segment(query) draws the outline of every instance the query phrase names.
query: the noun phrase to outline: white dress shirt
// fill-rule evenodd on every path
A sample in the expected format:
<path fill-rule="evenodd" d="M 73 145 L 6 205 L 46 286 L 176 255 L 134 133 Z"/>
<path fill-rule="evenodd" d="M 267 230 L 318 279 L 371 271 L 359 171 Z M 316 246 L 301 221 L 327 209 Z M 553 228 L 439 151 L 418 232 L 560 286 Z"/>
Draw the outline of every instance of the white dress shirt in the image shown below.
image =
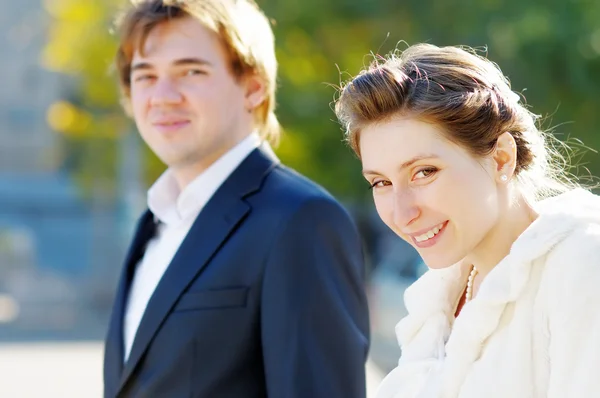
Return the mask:
<path fill-rule="evenodd" d="M 131 287 L 124 318 L 123 334 L 124 338 L 124 361 L 128 359 L 137 330 L 148 303 L 161 278 L 168 267 L 195 220 L 200 212 L 215 192 L 229 176 L 250 153 L 260 145 L 261 141 L 257 134 L 253 133 L 238 144 L 220 158 L 201 174 L 197 177 L 181 192 L 171 170 L 167 170 L 148 191 L 148 207 L 159 222 L 155 237 L 149 241 L 143 257 L 137 265 Z"/>

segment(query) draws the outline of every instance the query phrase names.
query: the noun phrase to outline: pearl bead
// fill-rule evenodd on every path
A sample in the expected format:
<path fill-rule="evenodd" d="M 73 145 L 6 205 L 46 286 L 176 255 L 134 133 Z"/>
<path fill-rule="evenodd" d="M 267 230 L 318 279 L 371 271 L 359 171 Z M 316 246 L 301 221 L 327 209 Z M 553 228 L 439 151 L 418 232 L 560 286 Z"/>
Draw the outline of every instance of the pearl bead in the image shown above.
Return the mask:
<path fill-rule="evenodd" d="M 469 275 L 467 282 L 467 286 L 465 296 L 465 301 L 467 302 L 471 300 L 472 299 L 473 283 L 477 273 L 477 269 L 473 266 L 473 267 Z"/>

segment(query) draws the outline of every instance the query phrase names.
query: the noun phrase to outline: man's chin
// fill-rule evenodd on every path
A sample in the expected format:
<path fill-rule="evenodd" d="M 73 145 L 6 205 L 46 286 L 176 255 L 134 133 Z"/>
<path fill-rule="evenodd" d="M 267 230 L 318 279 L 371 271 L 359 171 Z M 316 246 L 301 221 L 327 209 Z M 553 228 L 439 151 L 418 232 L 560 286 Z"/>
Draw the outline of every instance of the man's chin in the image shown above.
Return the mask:
<path fill-rule="evenodd" d="M 153 153 L 165 164 L 170 167 L 180 167 L 186 164 L 193 163 L 195 158 L 200 157 L 188 148 L 177 148 L 157 149 L 151 148 Z"/>
<path fill-rule="evenodd" d="M 193 153 L 181 153 L 175 154 L 171 153 L 169 154 L 157 155 L 160 160 L 168 167 L 174 169 L 186 169 L 195 168 L 204 163 L 205 157 L 202 156 L 197 152 Z"/>

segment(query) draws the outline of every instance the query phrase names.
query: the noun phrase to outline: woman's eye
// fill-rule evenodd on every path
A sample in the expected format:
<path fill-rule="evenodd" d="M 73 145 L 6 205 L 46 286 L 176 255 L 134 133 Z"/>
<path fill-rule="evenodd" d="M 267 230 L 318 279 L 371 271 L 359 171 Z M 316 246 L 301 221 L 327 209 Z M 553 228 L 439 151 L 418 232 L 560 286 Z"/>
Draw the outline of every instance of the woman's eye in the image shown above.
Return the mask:
<path fill-rule="evenodd" d="M 370 182 L 370 189 L 372 189 L 384 187 L 389 185 L 389 182 L 384 180 L 379 180 L 375 181 L 374 180 L 371 184 Z"/>
<path fill-rule="evenodd" d="M 413 179 L 419 179 L 426 178 L 434 174 L 439 170 L 436 168 L 430 167 L 432 168 L 425 168 L 420 170 L 414 175 Z"/>

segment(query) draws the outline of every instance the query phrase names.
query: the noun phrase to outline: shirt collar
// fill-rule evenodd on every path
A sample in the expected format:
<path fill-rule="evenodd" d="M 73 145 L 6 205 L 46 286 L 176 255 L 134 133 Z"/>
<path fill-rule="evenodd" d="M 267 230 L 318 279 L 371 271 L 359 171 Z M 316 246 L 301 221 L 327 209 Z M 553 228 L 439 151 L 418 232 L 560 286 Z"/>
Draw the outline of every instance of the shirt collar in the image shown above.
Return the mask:
<path fill-rule="evenodd" d="M 181 192 L 171 169 L 167 169 L 152 186 L 148 191 L 147 199 L 148 207 L 158 220 L 166 224 L 178 223 L 196 216 L 220 186 L 248 155 L 261 144 L 261 139 L 255 131 L 233 147 L 193 180 L 182 191 Z"/>

